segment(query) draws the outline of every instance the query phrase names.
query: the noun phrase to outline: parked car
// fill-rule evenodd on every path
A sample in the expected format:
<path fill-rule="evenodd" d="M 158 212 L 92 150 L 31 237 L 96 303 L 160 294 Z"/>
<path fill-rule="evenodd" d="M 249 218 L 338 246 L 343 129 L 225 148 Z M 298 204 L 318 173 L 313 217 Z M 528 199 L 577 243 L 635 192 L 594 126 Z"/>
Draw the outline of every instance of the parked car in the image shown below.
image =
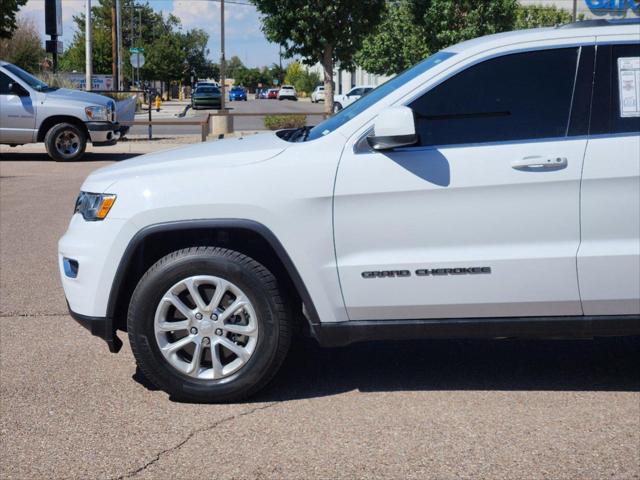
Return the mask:
<path fill-rule="evenodd" d="M 280 89 L 274 88 L 267 90 L 267 94 L 266 98 L 269 99 L 276 99 L 278 98 L 278 94 L 279 90 Z"/>
<path fill-rule="evenodd" d="M 242 87 L 238 86 L 233 86 L 229 91 L 229 101 L 247 101 L 247 94 L 246 90 Z"/>
<path fill-rule="evenodd" d="M 297 101 L 297 93 L 294 87 L 290 85 L 283 85 L 280 89 L 278 93 L 278 100 L 283 100 L 287 99 Z"/>
<path fill-rule="evenodd" d="M 322 101 L 324 102 L 325 95 L 324 86 L 317 86 L 314 90 L 311 95 L 311 99 L 312 103 L 319 103 L 317 102 Z"/>
<path fill-rule="evenodd" d="M 368 93 L 376 87 L 370 86 L 364 85 L 366 86 L 356 86 L 350 89 L 346 94 L 338 95 L 334 95 L 334 113 L 337 112 L 346 107 Z"/>
<path fill-rule="evenodd" d="M 116 108 L 114 100 L 90 92 L 52 87 L 20 68 L 4 61 L 0 61 L 0 143 L 14 146 L 31 143 L 43 142 L 50 157 L 57 161 L 74 161 L 82 158 L 88 141 L 94 146 L 114 145 L 117 141 L 117 132 L 120 127 L 116 120 Z"/>
<path fill-rule="evenodd" d="M 210 108 L 219 109 L 221 106 L 221 92 L 218 87 L 207 85 L 199 86 L 191 96 L 191 105 L 194 110 L 202 108 Z"/>
<path fill-rule="evenodd" d="M 95 171 L 83 183 L 68 230 L 59 242 L 59 262 L 63 287 L 72 316 L 117 352 L 122 344 L 115 330 L 126 331 L 137 363 L 147 380 L 180 400 L 232 402 L 257 392 L 274 377 L 295 337 L 292 331 L 305 331 L 325 347 L 367 340 L 470 337 L 495 338 L 581 338 L 640 334 L 640 107 L 626 81 L 639 72 L 640 20 L 597 20 L 557 27 L 496 34 L 450 46 L 397 75 L 344 110 L 312 128 L 305 127 L 193 145 L 133 158 Z"/>
<path fill-rule="evenodd" d="M 255 100 L 256 99 L 260 99 L 262 97 L 260 96 L 263 89 L 261 88 L 256 88 L 254 95 Z"/>

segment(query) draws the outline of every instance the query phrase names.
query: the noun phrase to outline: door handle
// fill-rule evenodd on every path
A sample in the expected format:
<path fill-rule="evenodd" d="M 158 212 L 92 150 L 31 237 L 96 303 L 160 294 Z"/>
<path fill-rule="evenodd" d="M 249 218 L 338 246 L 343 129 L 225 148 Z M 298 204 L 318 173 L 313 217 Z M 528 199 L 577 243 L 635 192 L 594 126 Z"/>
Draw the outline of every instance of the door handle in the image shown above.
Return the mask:
<path fill-rule="evenodd" d="M 566 168 L 568 164 L 568 161 L 566 157 L 554 157 L 530 156 L 529 157 L 525 157 L 519 160 L 516 160 L 511 163 L 512 168 L 521 171 L 543 171 L 558 170 Z"/>

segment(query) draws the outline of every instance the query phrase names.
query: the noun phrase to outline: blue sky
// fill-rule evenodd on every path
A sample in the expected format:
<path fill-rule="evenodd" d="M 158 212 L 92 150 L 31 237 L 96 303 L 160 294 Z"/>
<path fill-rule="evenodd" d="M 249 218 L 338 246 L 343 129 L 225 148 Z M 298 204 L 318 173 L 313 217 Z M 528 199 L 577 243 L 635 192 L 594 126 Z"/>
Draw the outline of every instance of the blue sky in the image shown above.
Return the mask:
<path fill-rule="evenodd" d="M 226 46 L 227 59 L 236 54 L 247 66 L 262 66 L 278 62 L 278 46 L 267 41 L 260 29 L 260 19 L 255 7 L 250 5 L 225 4 Z M 218 62 L 220 54 L 220 6 L 218 2 L 195 0 L 149 0 L 149 3 L 155 10 L 173 14 L 180 18 L 184 29 L 203 28 L 210 35 L 209 46 L 211 59 Z M 72 18 L 76 14 L 84 12 L 85 0 L 62 0 L 63 24 L 64 35 L 62 40 L 66 46 L 71 42 L 75 28 Z M 39 26 L 44 39 L 44 0 L 29 0 L 19 13 L 33 19 Z M 93 0 L 94 4 L 99 0 Z"/>

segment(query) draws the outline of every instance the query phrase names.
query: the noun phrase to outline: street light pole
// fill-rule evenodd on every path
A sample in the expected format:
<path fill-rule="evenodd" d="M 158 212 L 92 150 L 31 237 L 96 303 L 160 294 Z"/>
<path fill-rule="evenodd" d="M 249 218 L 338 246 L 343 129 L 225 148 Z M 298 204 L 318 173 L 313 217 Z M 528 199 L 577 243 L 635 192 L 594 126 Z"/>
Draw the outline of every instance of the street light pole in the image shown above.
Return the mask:
<path fill-rule="evenodd" d="M 91 19 L 91 0 L 86 0 L 85 23 L 85 81 L 86 83 L 85 87 L 87 91 L 92 90 L 92 42 Z"/>
<path fill-rule="evenodd" d="M 221 94 L 221 102 L 220 106 L 221 112 L 224 112 L 225 106 L 225 71 L 226 67 L 225 54 L 225 31 L 224 8 L 224 0 L 220 1 L 221 8 L 220 12 L 221 16 L 221 47 L 220 70 Z"/>
<path fill-rule="evenodd" d="M 577 20 L 577 0 L 573 0 L 573 9 L 572 14 L 573 22 L 576 22 Z"/>

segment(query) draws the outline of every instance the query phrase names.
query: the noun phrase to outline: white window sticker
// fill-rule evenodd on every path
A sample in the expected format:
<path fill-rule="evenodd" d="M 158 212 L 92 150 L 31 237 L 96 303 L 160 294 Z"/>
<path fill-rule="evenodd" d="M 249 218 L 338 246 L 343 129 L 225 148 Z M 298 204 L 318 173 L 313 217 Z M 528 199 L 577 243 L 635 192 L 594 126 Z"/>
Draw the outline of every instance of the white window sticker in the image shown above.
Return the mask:
<path fill-rule="evenodd" d="M 620 113 L 621 117 L 640 117 L 640 57 L 625 57 L 618 59 L 618 71 L 620 98 Z"/>

